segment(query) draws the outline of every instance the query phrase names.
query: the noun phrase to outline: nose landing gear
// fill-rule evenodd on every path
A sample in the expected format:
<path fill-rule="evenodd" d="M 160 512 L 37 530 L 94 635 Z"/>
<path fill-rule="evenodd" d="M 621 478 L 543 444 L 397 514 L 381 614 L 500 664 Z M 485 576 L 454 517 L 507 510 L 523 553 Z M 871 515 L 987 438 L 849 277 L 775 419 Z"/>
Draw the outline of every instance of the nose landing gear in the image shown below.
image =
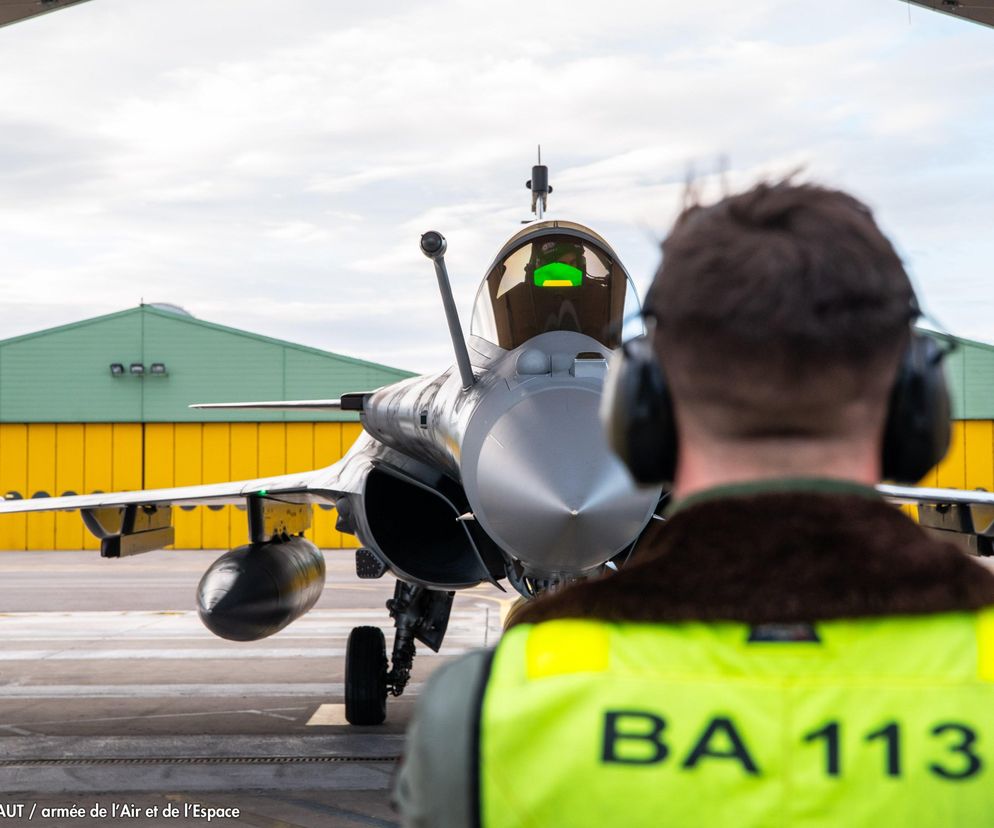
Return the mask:
<path fill-rule="evenodd" d="M 442 592 L 399 581 L 396 585 L 394 597 L 385 604 L 395 625 L 391 664 L 388 670 L 384 634 L 378 627 L 356 627 L 351 632 L 347 643 L 345 681 L 345 710 L 347 722 L 354 725 L 378 725 L 385 721 L 387 695 L 400 696 L 408 684 L 416 651 L 415 640 L 420 641 L 435 652 L 439 650 L 447 628 L 454 592 Z"/>

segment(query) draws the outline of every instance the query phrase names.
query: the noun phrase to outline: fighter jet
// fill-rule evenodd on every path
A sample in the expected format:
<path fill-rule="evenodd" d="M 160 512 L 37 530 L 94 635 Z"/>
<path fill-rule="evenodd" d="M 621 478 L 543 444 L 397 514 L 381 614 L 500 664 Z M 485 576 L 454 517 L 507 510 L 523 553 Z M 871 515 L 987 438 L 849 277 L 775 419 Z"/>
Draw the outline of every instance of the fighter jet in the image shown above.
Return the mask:
<path fill-rule="evenodd" d="M 355 571 L 360 578 L 395 577 L 395 593 L 386 608 L 396 627 L 389 660 L 384 636 L 378 627 L 356 627 L 347 641 L 345 690 L 346 716 L 352 724 L 377 724 L 385 720 L 387 697 L 401 695 L 409 680 L 417 641 L 436 651 L 442 646 L 455 591 L 504 580 L 525 597 L 623 565 L 665 497 L 662 487 L 638 487 L 608 446 L 597 415 L 610 354 L 620 346 L 625 320 L 639 317 L 637 298 L 628 272 L 604 237 L 578 223 L 544 218 L 550 192 L 547 169 L 539 160 L 528 183 L 535 218 L 505 241 L 485 271 L 474 306 L 469 338 L 463 336 L 445 265 L 446 239 L 434 230 L 421 236 L 420 249 L 433 263 L 456 360 L 446 371 L 345 395 L 339 399 L 218 403 L 197 406 L 216 409 L 346 410 L 359 412 L 364 431 L 345 457 L 330 467 L 305 473 L 211 485 L 0 502 L 0 513 L 79 509 L 85 525 L 100 540 L 102 557 L 118 558 L 159 549 L 174 542 L 172 507 L 245 503 L 250 542 L 222 555 L 204 574 L 196 595 L 200 617 L 213 634 L 239 642 L 273 635 L 313 607 L 325 585 L 322 553 L 304 537 L 314 504 L 334 504 L 340 530 L 359 537 Z M 994 494 L 908 487 L 880 487 L 894 502 L 919 504 L 920 520 L 931 528 L 959 533 L 981 554 L 994 554 Z M 0 26 L 78 2 L 83 0 L 0 0 Z"/>
<path fill-rule="evenodd" d="M 609 448 L 598 413 L 610 356 L 620 345 L 626 318 L 641 318 L 631 278 L 608 241 L 586 226 L 563 220 L 547 220 L 548 169 L 539 162 L 529 183 L 535 217 L 503 243 L 487 268 L 476 296 L 469 337 L 464 337 L 445 265 L 446 239 L 435 230 L 422 234 L 419 247 L 433 264 L 455 355 L 455 364 L 444 371 L 330 399 L 195 404 L 204 409 L 348 410 L 358 412 L 364 431 L 343 459 L 325 469 L 253 480 L 163 489 L 0 502 L 0 513 L 78 509 L 87 528 L 99 539 L 103 558 L 118 558 L 162 548 L 173 542 L 172 507 L 245 503 L 250 542 L 218 557 L 200 581 L 197 597 L 199 615 L 211 633 L 236 641 L 257 640 L 276 633 L 311 609 L 323 591 L 325 568 L 322 554 L 303 534 L 311 523 L 311 504 L 335 504 L 339 529 L 360 538 L 355 563 L 359 578 L 395 577 L 395 591 L 386 608 L 396 627 L 389 656 L 380 627 L 357 627 L 351 632 L 346 649 L 345 705 L 348 722 L 364 725 L 384 722 L 388 695 L 401 696 L 409 680 L 417 641 L 437 652 L 443 643 L 455 592 L 484 583 L 511 585 L 523 598 L 623 566 L 652 518 L 661 518 L 662 486 L 638 486 Z M 918 504 L 921 523 L 968 539 L 975 554 L 994 554 L 994 493 L 882 486 L 880 491 L 893 502 Z"/>
<path fill-rule="evenodd" d="M 378 627 L 359 627 L 351 633 L 346 652 L 345 713 L 352 724 L 382 723 L 388 694 L 401 695 L 409 679 L 417 640 L 437 652 L 443 641 L 455 590 L 506 581 L 525 598 L 623 563 L 657 510 L 662 488 L 637 486 L 608 446 L 597 414 L 610 355 L 620 344 L 626 315 L 638 317 L 638 301 L 629 275 L 612 246 L 589 227 L 563 220 L 546 220 L 548 168 L 538 163 L 529 182 L 534 218 L 502 244 L 486 270 L 476 297 L 469 338 L 464 337 L 445 266 L 446 240 L 439 232 L 425 232 L 419 248 L 433 264 L 455 353 L 455 364 L 444 371 L 346 395 L 342 399 L 216 403 L 195 406 L 208 409 L 351 410 L 359 413 L 364 432 L 342 460 L 326 468 L 307 473 L 213 485 L 1 502 L 0 513 L 76 509 L 101 544 L 101 556 L 115 558 L 158 549 L 173 542 L 173 506 L 245 503 L 251 543 L 223 554 L 201 579 L 197 598 L 200 617 L 211 632 L 232 640 L 254 640 L 273 634 L 311 609 L 325 583 L 322 553 L 304 537 L 314 503 L 336 505 L 339 529 L 360 538 L 355 569 L 360 578 L 396 577 L 395 597 L 386 605 L 396 630 L 389 660 L 383 634 Z"/>

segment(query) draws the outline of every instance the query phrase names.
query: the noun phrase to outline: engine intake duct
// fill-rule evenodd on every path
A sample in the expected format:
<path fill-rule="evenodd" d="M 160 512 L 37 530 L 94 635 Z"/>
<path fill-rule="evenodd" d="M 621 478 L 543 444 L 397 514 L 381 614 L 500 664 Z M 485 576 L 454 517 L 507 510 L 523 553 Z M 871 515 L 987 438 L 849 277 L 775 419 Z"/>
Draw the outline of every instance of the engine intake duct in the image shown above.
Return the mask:
<path fill-rule="evenodd" d="M 504 573 L 503 559 L 499 550 L 474 522 L 457 519 L 469 509 L 463 490 L 453 481 L 441 475 L 430 483 L 416 479 L 385 463 L 377 463 L 369 473 L 364 494 L 365 517 L 377 548 L 395 571 L 426 586 L 443 589 L 472 586 L 484 581 L 493 582 Z"/>
<path fill-rule="evenodd" d="M 248 544 L 229 551 L 215 561 L 201 579 L 198 589 L 198 612 L 203 623 L 215 635 L 229 640 L 248 641 L 262 639 L 279 631 L 311 609 L 320 597 L 325 582 L 325 563 L 321 551 L 307 539 L 299 537 Z"/>

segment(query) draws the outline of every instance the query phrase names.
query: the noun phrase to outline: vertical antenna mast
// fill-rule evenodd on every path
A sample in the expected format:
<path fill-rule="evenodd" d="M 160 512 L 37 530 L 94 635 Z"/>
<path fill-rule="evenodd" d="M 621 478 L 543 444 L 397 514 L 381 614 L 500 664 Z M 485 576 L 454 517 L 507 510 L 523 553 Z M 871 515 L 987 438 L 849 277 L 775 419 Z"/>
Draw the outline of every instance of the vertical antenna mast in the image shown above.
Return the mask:
<path fill-rule="evenodd" d="M 538 144 L 538 163 L 532 167 L 532 178 L 526 182 L 526 187 L 532 192 L 531 210 L 541 222 L 547 207 L 547 197 L 553 190 L 549 184 L 548 167 L 541 163 L 541 146 Z"/>
<path fill-rule="evenodd" d="M 468 350 L 455 304 L 444 258 L 447 247 L 446 239 L 436 231 L 429 231 L 422 235 L 420 245 L 423 254 L 433 262 L 457 364 L 464 390 L 473 386 L 475 381 Z"/>

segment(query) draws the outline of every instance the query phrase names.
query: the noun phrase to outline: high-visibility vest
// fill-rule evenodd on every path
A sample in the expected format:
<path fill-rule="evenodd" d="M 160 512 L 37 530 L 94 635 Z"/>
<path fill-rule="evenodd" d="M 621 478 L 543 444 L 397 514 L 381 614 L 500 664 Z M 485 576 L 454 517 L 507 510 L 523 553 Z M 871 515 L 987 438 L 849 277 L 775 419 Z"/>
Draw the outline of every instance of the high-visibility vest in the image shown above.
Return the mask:
<path fill-rule="evenodd" d="M 480 823 L 485 828 L 535 827 L 772 828 L 969 828 L 994 826 L 994 608 L 978 612 L 829 621 L 806 627 L 805 641 L 783 641 L 741 623 L 617 624 L 583 620 L 561 620 L 512 628 L 498 646 L 481 701 L 478 740 Z"/>

